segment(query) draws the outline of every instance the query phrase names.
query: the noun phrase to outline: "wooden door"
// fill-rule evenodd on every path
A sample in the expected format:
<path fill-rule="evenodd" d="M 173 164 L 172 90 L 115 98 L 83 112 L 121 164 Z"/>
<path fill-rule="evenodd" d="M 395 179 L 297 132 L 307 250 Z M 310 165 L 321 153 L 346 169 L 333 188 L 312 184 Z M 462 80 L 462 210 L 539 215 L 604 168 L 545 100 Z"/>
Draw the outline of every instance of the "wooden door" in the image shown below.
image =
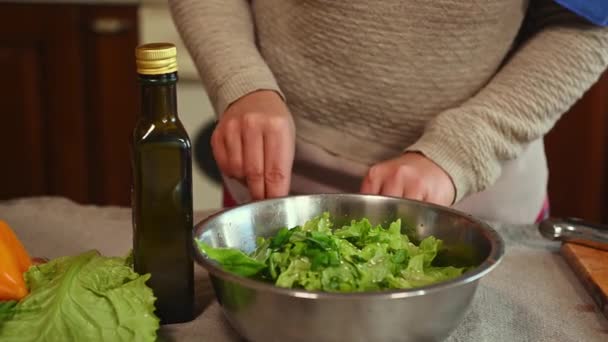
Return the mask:
<path fill-rule="evenodd" d="M 34 11 L 30 5 L 0 5 L 0 68 L 5 76 L 0 83 L 0 97 L 3 121 L 0 137 L 0 150 L 2 161 L 0 169 L 0 196 L 4 198 L 48 194 L 62 195 L 83 202 L 88 201 L 88 178 L 86 160 L 85 130 L 84 105 L 82 83 L 82 57 L 78 43 L 80 39 L 79 31 L 75 28 L 78 22 L 78 9 L 74 6 L 36 6 Z"/>
<path fill-rule="evenodd" d="M 48 188 L 48 174 L 45 169 L 46 152 L 43 145 L 44 135 L 42 119 L 42 101 L 41 56 L 35 45 L 3 44 L 0 48 L 0 66 L 3 70 L 4 82 L 0 83 L 0 94 L 2 94 L 2 117 L 0 121 L 0 127 L 3 131 L 0 135 L 0 165 L 2 177 L 0 181 L 2 194 L 8 197 L 18 196 L 24 193 L 38 195 L 46 193 Z"/>
<path fill-rule="evenodd" d="M 608 71 L 568 113 L 563 116 L 545 139 L 546 149 L 550 172 L 549 191 L 553 216 L 574 216 L 597 222 L 608 222 L 607 182 L 608 172 Z"/>
<path fill-rule="evenodd" d="M 131 174 L 130 153 L 131 139 L 138 109 L 138 92 L 134 52 L 138 40 L 137 21 L 137 11 L 135 7 L 85 7 L 82 12 L 83 34 L 83 50 L 85 54 L 85 88 L 87 127 L 87 132 L 90 147 L 88 157 L 91 203 L 108 204 L 125 206 L 130 205 Z"/>
<path fill-rule="evenodd" d="M 133 6 L 117 6 L 14 4 L 0 4 L 0 67 L 4 76 L 0 84 L 0 109 L 2 134 L 0 134 L 0 199 L 28 196 L 49 195 L 63 196 L 82 203 L 125 205 L 130 203 L 130 171 L 129 142 L 136 115 L 137 96 L 135 79 L 134 50 L 137 43 L 137 8 Z"/>

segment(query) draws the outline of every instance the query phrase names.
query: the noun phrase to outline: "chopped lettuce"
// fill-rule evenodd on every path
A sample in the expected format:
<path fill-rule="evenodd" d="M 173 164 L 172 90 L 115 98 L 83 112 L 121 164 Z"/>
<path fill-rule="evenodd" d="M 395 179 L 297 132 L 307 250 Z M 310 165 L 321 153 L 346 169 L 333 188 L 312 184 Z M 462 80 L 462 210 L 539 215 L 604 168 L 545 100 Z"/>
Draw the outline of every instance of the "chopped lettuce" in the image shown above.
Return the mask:
<path fill-rule="evenodd" d="M 133 271 L 129 258 L 102 257 L 95 250 L 75 256 L 55 259 L 45 264 L 31 267 L 24 275 L 30 291 L 29 295 L 19 302 L 10 302 L 0 303 L 0 340 L 4 342 L 52 341 L 155 341 L 159 320 L 154 313 L 154 304 L 155 298 L 151 289 L 145 284 L 151 275 L 139 275 Z"/>
<path fill-rule="evenodd" d="M 461 275 L 467 269 L 452 266 L 440 267 L 432 264 L 442 247 L 442 241 L 432 236 L 426 237 L 417 245 L 402 233 L 401 220 L 394 221 L 386 228 L 380 225 L 373 226 L 368 219 L 354 220 L 348 225 L 335 228 L 328 212 L 310 220 L 303 225 L 290 229 L 282 228 L 273 236 L 268 238 L 258 237 L 256 250 L 249 255 L 233 248 L 214 248 L 198 240 L 199 247 L 209 258 L 214 260 L 228 271 L 239 275 L 269 281 L 280 287 L 333 292 L 356 292 L 414 288 L 452 279 Z"/>
<path fill-rule="evenodd" d="M 240 250 L 224 248 L 212 248 L 204 244 L 199 243 L 199 247 L 211 258 L 219 262 L 225 270 L 246 277 L 254 275 L 266 267 L 264 263 L 259 261 L 252 257 L 248 256 L 241 251 Z"/>

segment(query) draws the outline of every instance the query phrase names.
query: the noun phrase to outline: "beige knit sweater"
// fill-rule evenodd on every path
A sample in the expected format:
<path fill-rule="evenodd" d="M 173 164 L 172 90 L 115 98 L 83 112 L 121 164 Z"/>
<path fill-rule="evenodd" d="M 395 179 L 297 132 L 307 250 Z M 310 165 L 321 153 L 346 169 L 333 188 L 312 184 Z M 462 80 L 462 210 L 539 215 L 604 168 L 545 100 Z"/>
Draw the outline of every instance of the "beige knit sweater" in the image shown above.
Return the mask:
<path fill-rule="evenodd" d="M 564 112 L 596 81 L 608 64 L 608 29 L 595 27 L 548 0 L 472 0 L 347 0 L 170 0 L 174 20 L 199 70 L 218 115 L 234 100 L 256 89 L 274 89 L 282 94 L 295 117 L 298 140 L 344 161 L 368 165 L 396 156 L 404 150 L 421 151 L 447 171 L 456 185 L 457 201 L 491 187 L 499 180 L 504 163 L 518 159 L 525 147 L 541 138 Z"/>

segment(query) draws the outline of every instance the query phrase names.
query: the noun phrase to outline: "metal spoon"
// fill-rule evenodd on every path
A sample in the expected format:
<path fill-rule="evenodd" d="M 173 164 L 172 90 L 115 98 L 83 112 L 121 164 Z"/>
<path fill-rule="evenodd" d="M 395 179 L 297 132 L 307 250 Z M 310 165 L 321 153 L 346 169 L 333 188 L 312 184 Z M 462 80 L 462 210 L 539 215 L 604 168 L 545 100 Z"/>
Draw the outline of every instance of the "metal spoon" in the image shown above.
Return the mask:
<path fill-rule="evenodd" d="M 541 235 L 548 239 L 566 242 L 570 242 L 595 248 L 608 251 L 608 226 L 587 222 L 583 220 L 575 218 L 566 218 L 562 219 L 556 218 L 552 218 L 544 220 L 540 223 L 539 228 Z"/>

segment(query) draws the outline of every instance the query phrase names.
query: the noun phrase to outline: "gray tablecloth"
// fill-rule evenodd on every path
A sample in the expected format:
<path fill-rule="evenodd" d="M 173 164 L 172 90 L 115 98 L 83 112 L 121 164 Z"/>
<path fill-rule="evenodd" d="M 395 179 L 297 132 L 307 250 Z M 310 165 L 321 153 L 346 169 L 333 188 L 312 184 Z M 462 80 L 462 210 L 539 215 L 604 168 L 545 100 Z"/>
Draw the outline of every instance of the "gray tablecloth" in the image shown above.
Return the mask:
<path fill-rule="evenodd" d="M 508 244 L 506 254 L 501 266 L 482 280 L 471 310 L 463 323 L 448 341 L 608 341 L 608 323 L 595 307 L 591 298 L 557 252 L 558 245 L 543 240 L 533 226 L 511 226 L 494 224 Z M 124 255 L 131 247 L 131 214 L 129 208 L 81 206 L 62 198 L 33 198 L 0 202 L 0 218 L 6 221 L 13 227 L 32 255 L 52 258 L 67 255 L 73 255 L 95 248 L 105 255 Z M 159 334 L 163 339 L 171 341 L 239 341 L 237 337 L 223 318 L 220 308 L 215 300 L 205 272 L 197 266 L 196 274 L 197 286 L 197 303 L 200 313 L 194 322 L 179 325 L 163 326 Z M 202 218 L 208 213 L 196 213 L 197 220 Z"/>

